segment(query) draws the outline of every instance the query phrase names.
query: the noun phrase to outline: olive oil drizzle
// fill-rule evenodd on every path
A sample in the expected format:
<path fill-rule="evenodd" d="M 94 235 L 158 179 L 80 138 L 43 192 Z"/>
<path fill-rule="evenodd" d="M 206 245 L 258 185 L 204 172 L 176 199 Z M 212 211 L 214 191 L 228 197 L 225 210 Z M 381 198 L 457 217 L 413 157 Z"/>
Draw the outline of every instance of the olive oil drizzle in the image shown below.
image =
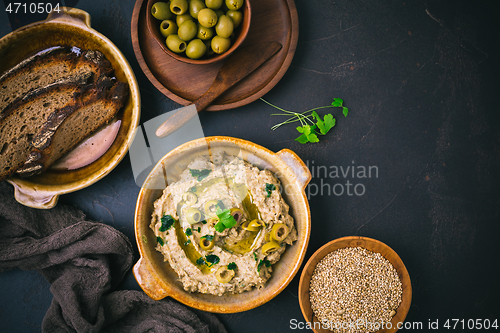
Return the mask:
<path fill-rule="evenodd" d="M 176 234 L 178 243 L 183 250 L 189 260 L 197 267 L 201 270 L 203 274 L 210 274 L 214 269 L 209 267 L 204 264 L 197 264 L 197 260 L 203 257 L 197 250 L 193 244 L 187 242 L 188 239 L 185 233 L 178 220 L 176 220 L 174 224 Z"/>

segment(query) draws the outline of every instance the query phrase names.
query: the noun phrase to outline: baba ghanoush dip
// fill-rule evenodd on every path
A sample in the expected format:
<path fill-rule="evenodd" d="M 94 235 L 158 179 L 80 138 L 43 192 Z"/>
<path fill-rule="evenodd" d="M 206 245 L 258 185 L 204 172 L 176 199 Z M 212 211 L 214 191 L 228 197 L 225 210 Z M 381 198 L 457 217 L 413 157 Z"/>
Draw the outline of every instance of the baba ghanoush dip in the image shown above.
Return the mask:
<path fill-rule="evenodd" d="M 279 260 L 287 245 L 291 245 L 298 238 L 293 218 L 289 214 L 289 207 L 281 195 L 279 179 L 269 170 L 262 170 L 235 156 L 220 152 L 210 156 L 200 156 L 193 160 L 181 174 L 179 180 L 168 185 L 161 196 L 154 204 L 151 227 L 157 238 L 157 249 L 177 274 L 186 291 L 218 295 L 239 293 L 257 288 L 262 288 L 271 276 L 272 265 Z"/>

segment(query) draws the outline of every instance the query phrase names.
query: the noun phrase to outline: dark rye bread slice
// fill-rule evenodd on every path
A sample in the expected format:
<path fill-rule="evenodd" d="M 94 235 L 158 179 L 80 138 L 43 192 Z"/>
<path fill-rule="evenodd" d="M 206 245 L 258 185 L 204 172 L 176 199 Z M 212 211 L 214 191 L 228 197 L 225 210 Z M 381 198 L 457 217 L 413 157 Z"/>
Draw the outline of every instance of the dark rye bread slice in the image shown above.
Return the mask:
<path fill-rule="evenodd" d="M 28 156 L 24 165 L 17 172 L 22 178 L 38 174 L 46 170 L 58 159 L 73 148 L 80 142 L 112 119 L 125 103 L 128 96 L 128 84 L 104 77 L 82 94 L 80 98 L 66 106 L 52 113 L 48 118 L 46 122 L 32 141 L 33 148 Z"/>
<path fill-rule="evenodd" d="M 47 49 L 27 58 L 0 76 L 0 113 L 18 99 L 23 97 L 29 92 L 35 89 L 39 89 L 56 83 L 60 83 L 73 80 L 74 76 L 84 78 L 89 82 L 94 81 L 102 75 L 111 75 L 113 71 L 111 64 L 100 51 L 88 50 L 83 51 L 75 47 L 68 47 L 59 46 Z"/>
<path fill-rule="evenodd" d="M 38 89 L 31 92 L 23 98 L 19 99 L 0 115 L 0 181 L 16 172 L 24 163 L 31 149 L 31 142 L 33 138 L 39 131 L 47 120 L 50 114 L 70 103 L 75 97 L 79 95 L 84 87 L 83 82 L 76 82 L 51 85 L 43 89 Z"/>

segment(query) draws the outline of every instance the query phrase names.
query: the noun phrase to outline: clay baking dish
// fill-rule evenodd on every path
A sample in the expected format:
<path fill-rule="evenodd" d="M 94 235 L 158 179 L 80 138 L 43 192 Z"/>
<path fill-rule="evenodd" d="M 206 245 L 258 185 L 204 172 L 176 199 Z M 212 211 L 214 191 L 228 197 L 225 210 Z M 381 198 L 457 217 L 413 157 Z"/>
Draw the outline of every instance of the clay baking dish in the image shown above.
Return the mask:
<path fill-rule="evenodd" d="M 36 208 L 51 208 L 57 204 L 58 195 L 75 191 L 91 185 L 109 173 L 125 156 L 132 141 L 140 118 L 140 97 L 138 85 L 134 74 L 128 62 L 122 53 L 108 38 L 91 28 L 90 16 L 87 12 L 74 8 L 70 10 L 63 7 L 60 13 L 53 12 L 43 21 L 33 23 L 18 29 L 0 39 L 0 73 L 12 67 L 27 57 L 37 52 L 51 47 L 64 45 L 77 47 L 81 49 L 91 49 L 101 51 L 111 63 L 115 71 L 115 75 L 118 80 L 129 83 L 129 98 L 125 105 L 116 117 L 121 123 L 115 139 L 106 153 L 89 165 L 73 170 L 48 170 L 40 175 L 23 179 L 14 176 L 7 180 L 15 187 L 15 199 L 24 205 Z"/>
<path fill-rule="evenodd" d="M 305 189 L 311 178 L 311 174 L 301 159 L 292 151 L 284 149 L 276 153 L 254 143 L 236 138 L 218 136 L 198 139 L 184 144 L 171 151 L 158 162 L 146 179 L 138 197 L 135 215 L 135 234 L 140 256 L 133 269 L 134 276 L 141 287 L 152 299 L 157 300 L 169 296 L 188 306 L 206 311 L 220 313 L 234 313 L 249 310 L 267 302 L 279 294 L 289 283 L 298 271 L 305 255 L 310 235 L 310 212 Z M 167 181 L 175 181 L 193 158 L 200 155 L 212 154 L 223 149 L 229 154 L 238 156 L 260 168 L 266 168 L 274 172 L 279 178 L 284 189 L 283 195 L 290 208 L 290 212 L 295 222 L 298 233 L 298 240 L 286 250 L 280 261 L 273 266 L 273 273 L 264 288 L 235 295 L 218 296 L 186 292 L 177 280 L 177 276 L 159 252 L 155 250 L 156 238 L 150 227 L 154 201 L 160 197 Z"/>
<path fill-rule="evenodd" d="M 299 283 L 299 302 L 302 313 L 306 321 L 311 323 L 312 330 L 316 333 L 327 333 L 332 331 L 322 326 L 314 314 L 311 308 L 309 289 L 311 277 L 318 262 L 331 252 L 346 247 L 361 247 L 375 253 L 379 253 L 393 265 L 397 272 L 402 285 L 402 300 L 394 316 L 391 321 L 391 325 L 377 331 L 377 333 L 393 333 L 398 330 L 397 323 L 403 323 L 410 308 L 412 296 L 412 288 L 409 274 L 402 260 L 394 250 L 384 243 L 371 238 L 358 236 L 348 236 L 331 241 L 320 248 L 312 255 L 303 268 Z"/>

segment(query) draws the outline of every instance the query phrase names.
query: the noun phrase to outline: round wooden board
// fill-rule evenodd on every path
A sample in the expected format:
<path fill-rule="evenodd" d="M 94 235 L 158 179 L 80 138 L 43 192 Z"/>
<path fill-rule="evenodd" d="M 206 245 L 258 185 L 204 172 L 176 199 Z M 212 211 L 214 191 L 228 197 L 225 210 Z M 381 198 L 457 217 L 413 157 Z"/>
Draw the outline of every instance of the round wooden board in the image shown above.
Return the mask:
<path fill-rule="evenodd" d="M 208 111 L 217 111 L 236 108 L 252 102 L 261 97 L 276 85 L 286 72 L 293 58 L 298 40 L 298 17 L 296 8 L 293 0 L 252 0 L 252 21 L 249 33 L 242 46 L 264 41 L 276 41 L 282 44 L 282 49 L 254 72 L 219 97 L 216 102 L 207 108 Z M 154 38 L 148 31 L 145 17 L 147 0 L 137 0 L 134 8 L 131 25 L 131 34 L 134 51 L 140 66 L 150 81 L 165 95 L 179 104 L 186 105 L 190 104 L 209 89 L 224 61 L 205 65 L 194 65 L 181 62 L 170 57 L 163 51 Z"/>

